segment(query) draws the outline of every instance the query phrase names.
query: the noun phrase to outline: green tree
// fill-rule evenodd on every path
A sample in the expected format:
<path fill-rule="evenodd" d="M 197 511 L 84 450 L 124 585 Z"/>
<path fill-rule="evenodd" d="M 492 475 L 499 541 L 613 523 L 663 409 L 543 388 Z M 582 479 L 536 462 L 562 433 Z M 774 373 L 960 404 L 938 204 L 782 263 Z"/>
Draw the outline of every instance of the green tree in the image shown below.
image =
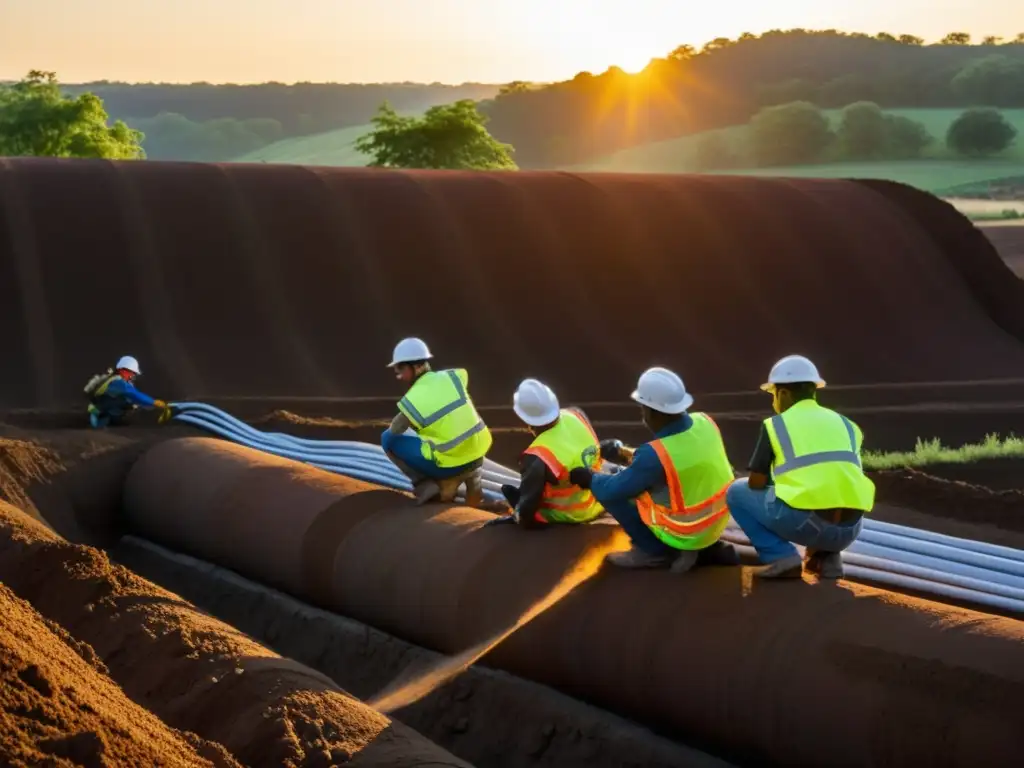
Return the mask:
<path fill-rule="evenodd" d="M 989 156 L 1003 151 L 1012 145 L 1017 135 L 1017 131 L 998 110 L 990 108 L 978 108 L 965 111 L 951 124 L 946 137 L 947 146 L 959 154 L 977 157 Z"/>
<path fill-rule="evenodd" d="M 75 97 L 62 95 L 55 73 L 32 70 L 26 78 L 12 85 L 0 85 L 0 155 L 128 159 L 145 158 L 141 145 L 143 134 L 130 128 L 120 119 L 108 127 L 108 115 L 100 98 L 92 93 L 83 93 Z"/>
<path fill-rule="evenodd" d="M 983 39 L 981 44 L 987 46 L 994 46 L 1002 44 L 1003 39 L 1001 36 L 987 35 Z"/>
<path fill-rule="evenodd" d="M 1011 107 L 1018 104 L 1024 91 L 1024 59 L 1000 54 L 996 54 L 973 60 L 961 69 L 952 80 L 950 85 L 954 94 L 969 104 L 999 107 Z"/>
<path fill-rule="evenodd" d="M 887 147 L 886 159 L 897 160 L 916 159 L 920 157 L 925 149 L 935 141 L 934 137 L 930 134 L 925 126 L 921 123 L 902 116 L 886 115 L 887 135 Z"/>
<path fill-rule="evenodd" d="M 897 41 L 904 45 L 917 46 L 923 46 L 925 42 L 923 38 L 917 36 L 906 34 L 900 34 Z"/>
<path fill-rule="evenodd" d="M 971 41 L 971 37 L 969 33 L 961 32 L 951 32 L 944 36 L 940 41 L 939 45 L 969 45 Z"/>
<path fill-rule="evenodd" d="M 486 129 L 486 119 L 478 110 L 473 100 L 461 100 L 451 104 L 432 107 L 421 117 L 402 117 L 385 101 L 372 121 L 373 130 L 358 139 L 355 144 L 357 149 L 373 158 L 372 166 L 396 168 L 464 169 L 487 170 L 515 170 L 517 166 L 512 159 L 513 146 L 496 141 Z"/>
<path fill-rule="evenodd" d="M 750 138 L 752 154 L 758 165 L 766 166 L 815 163 L 820 160 L 822 155 L 835 138 L 827 119 L 819 108 L 808 102 L 793 102 L 788 104 L 764 108 L 755 115 L 750 124 Z"/>
<path fill-rule="evenodd" d="M 838 146 L 842 158 L 848 160 L 914 159 L 920 156 L 922 151 L 933 140 L 924 125 L 907 118 L 885 114 L 877 103 L 870 102 L 859 102 L 844 107 L 837 132 Z"/>

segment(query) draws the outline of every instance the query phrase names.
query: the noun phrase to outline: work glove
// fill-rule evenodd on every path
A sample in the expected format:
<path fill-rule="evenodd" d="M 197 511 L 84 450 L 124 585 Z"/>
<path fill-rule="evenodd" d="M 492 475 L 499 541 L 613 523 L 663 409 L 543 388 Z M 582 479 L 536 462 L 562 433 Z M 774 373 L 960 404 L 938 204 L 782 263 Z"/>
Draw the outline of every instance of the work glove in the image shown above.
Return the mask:
<path fill-rule="evenodd" d="M 600 441 L 600 454 L 602 459 L 613 462 L 618 463 L 622 460 L 621 455 L 624 445 L 622 441 L 618 439 L 606 439 Z"/>
<path fill-rule="evenodd" d="M 168 405 L 165 401 L 158 399 L 153 401 L 153 407 L 157 410 L 163 410 L 167 409 Z"/>
<path fill-rule="evenodd" d="M 171 406 L 165 405 L 161 410 L 158 420 L 158 424 L 162 425 L 170 421 L 177 414 L 177 410 Z"/>
<path fill-rule="evenodd" d="M 569 478 L 571 483 L 585 489 L 589 489 L 591 487 L 592 475 L 592 471 L 584 467 L 580 467 L 572 470 L 569 474 Z"/>

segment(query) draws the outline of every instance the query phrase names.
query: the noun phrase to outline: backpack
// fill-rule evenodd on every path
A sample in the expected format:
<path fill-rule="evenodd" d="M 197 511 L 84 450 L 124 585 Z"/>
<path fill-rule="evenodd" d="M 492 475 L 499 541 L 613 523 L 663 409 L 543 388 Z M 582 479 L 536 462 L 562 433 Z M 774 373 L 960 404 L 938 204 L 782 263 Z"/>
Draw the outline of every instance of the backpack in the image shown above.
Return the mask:
<path fill-rule="evenodd" d="M 104 382 L 114 375 L 115 371 L 110 367 L 105 373 L 97 374 L 91 378 L 85 386 L 83 391 L 87 398 L 92 399 L 97 391 Z"/>

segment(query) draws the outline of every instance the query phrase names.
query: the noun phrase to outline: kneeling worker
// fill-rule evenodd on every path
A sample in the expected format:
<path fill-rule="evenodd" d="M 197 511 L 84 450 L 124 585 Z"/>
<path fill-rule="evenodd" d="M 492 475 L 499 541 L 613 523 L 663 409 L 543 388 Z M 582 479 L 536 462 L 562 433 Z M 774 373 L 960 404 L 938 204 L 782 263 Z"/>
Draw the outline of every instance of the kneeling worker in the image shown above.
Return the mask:
<path fill-rule="evenodd" d="M 687 412 L 693 401 L 679 376 L 665 368 L 651 368 L 642 375 L 631 398 L 642 406 L 643 421 L 657 438 L 635 450 L 627 468 L 615 475 L 593 474 L 586 467 L 570 472 L 571 481 L 592 491 L 595 497 L 631 537 L 633 548 L 628 552 L 609 555 L 611 564 L 629 568 L 650 568 L 669 567 L 676 573 L 688 572 L 696 563 L 733 565 L 739 563 L 735 548 L 719 539 L 730 518 L 724 495 L 734 476 L 717 426 L 707 414 Z M 629 451 L 623 451 L 618 441 L 602 441 L 602 458 L 620 462 L 629 459 Z"/>
<path fill-rule="evenodd" d="M 114 369 L 108 369 L 105 373 L 96 375 L 86 384 L 84 391 L 89 399 L 88 411 L 92 428 L 101 428 L 122 423 L 126 416 L 137 408 L 156 409 L 161 410 L 160 423 L 167 421 L 173 414 L 166 402 L 152 398 L 136 389 L 134 382 L 141 373 L 138 361 L 133 356 L 123 356 L 118 361 Z"/>
<path fill-rule="evenodd" d="M 859 427 L 847 417 L 816 403 L 816 390 L 825 386 L 815 365 L 805 357 L 792 355 L 777 362 L 761 389 L 772 394 L 775 416 L 765 420 L 749 466 L 750 478 L 737 480 L 726 494 L 733 518 L 741 526 L 767 567 L 754 574 L 762 578 L 800 578 L 803 562 L 793 543 L 807 547 L 807 569 L 826 579 L 837 579 L 843 576 L 840 552 L 852 544 L 861 531 L 863 515 L 873 508 L 875 484 L 864 474 L 861 462 L 862 433 Z"/>
<path fill-rule="evenodd" d="M 479 506 L 483 501 L 481 470 L 484 458 L 493 441 L 491 434 L 477 412 L 467 391 L 469 375 L 465 369 L 432 371 L 428 360 L 433 357 L 426 344 L 418 338 L 407 338 L 397 344 L 389 367 L 394 369 L 397 379 L 410 387 L 398 404 L 399 412 L 382 435 L 382 446 L 393 462 L 412 482 L 417 503 L 422 504 L 438 497 L 445 502 L 453 501 L 460 484 L 466 483 L 466 504 Z M 417 434 L 406 434 L 410 428 Z"/>
<path fill-rule="evenodd" d="M 556 395 L 548 386 L 535 379 L 525 379 L 518 387 L 513 398 L 513 410 L 529 427 L 535 438 L 520 458 L 521 486 L 504 485 L 501 490 L 514 511 L 491 521 L 487 525 L 516 522 L 524 528 L 540 528 L 547 524 L 578 524 L 590 522 L 605 512 L 590 491 L 573 484 L 569 478 L 571 470 L 585 466 L 595 468 L 600 465 L 599 444 L 590 422 L 581 410 L 573 408 L 561 409 Z"/>

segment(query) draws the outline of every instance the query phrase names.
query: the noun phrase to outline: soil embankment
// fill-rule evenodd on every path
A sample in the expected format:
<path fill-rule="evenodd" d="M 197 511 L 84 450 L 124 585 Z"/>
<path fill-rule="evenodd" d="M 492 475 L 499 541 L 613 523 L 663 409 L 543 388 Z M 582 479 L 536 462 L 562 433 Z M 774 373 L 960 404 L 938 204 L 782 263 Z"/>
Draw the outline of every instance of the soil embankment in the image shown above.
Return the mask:
<path fill-rule="evenodd" d="M 248 766 L 311 768 L 341 763 L 368 766 L 462 766 L 466 765 L 419 735 L 352 698 L 323 675 L 272 652 L 228 626 L 199 611 L 184 600 L 111 563 L 101 551 L 67 543 L 40 524 L 5 504 L 0 507 L 0 580 L 79 642 L 88 644 L 128 696 L 174 728 L 190 731 L 225 748 L 235 759 Z"/>

